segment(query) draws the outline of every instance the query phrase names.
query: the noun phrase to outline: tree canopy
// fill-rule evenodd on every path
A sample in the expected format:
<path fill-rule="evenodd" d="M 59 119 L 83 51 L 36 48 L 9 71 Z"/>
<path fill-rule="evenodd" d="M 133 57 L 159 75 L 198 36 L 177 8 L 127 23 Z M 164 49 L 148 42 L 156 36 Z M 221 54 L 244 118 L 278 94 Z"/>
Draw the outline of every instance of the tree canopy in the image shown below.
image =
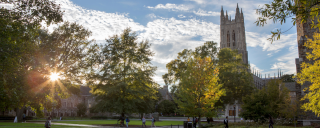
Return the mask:
<path fill-rule="evenodd" d="M 229 48 L 224 48 L 219 51 L 218 56 L 219 78 L 219 84 L 223 84 L 222 88 L 226 90 L 226 95 L 221 97 L 221 99 L 218 105 L 224 107 L 223 105 L 226 104 L 231 104 L 235 103 L 235 101 L 241 102 L 243 97 L 249 94 L 253 91 L 254 88 L 253 83 L 253 79 L 252 74 L 248 71 L 249 67 L 248 65 L 243 63 L 241 54 L 239 54 L 237 50 L 232 50 Z"/>
<path fill-rule="evenodd" d="M 242 107 L 241 105 L 242 110 L 240 114 L 240 116 L 245 118 L 246 119 L 253 120 L 256 122 L 260 121 L 264 122 L 271 116 L 274 118 L 283 117 L 287 118 L 290 117 L 294 117 L 290 114 L 293 114 L 294 107 L 295 107 L 291 102 L 289 94 L 289 90 L 285 87 L 284 82 L 283 84 L 281 80 L 273 79 L 272 79 L 268 81 L 267 85 L 260 90 L 249 95 L 244 97 Z"/>
<path fill-rule="evenodd" d="M 175 101 L 179 106 L 179 112 L 191 116 L 198 116 L 200 121 L 203 116 L 209 117 L 213 117 L 216 113 L 215 109 L 215 104 L 225 92 L 224 89 L 221 89 L 222 85 L 218 83 L 219 78 L 218 77 L 219 71 L 212 61 L 210 57 L 200 58 L 201 57 L 195 58 L 189 57 L 186 63 L 187 67 L 185 71 L 181 73 L 179 87 L 179 91 L 176 96 Z M 199 127 L 201 127 L 201 123 L 199 120 Z"/>
<path fill-rule="evenodd" d="M 156 98 L 156 85 L 151 78 L 154 74 L 156 67 L 151 66 L 151 58 L 153 53 L 150 49 L 150 45 L 148 41 L 137 42 L 137 35 L 129 29 L 125 29 L 121 35 L 115 35 L 110 38 L 106 40 L 106 44 L 102 48 L 101 56 L 97 57 L 100 61 L 96 61 L 98 66 L 95 73 L 92 73 L 88 79 L 88 85 L 92 88 L 92 92 L 96 97 L 96 104 L 93 109 L 97 111 L 111 112 L 115 112 L 120 114 L 124 117 L 124 114 L 129 114 L 135 112 L 140 112 L 144 111 L 145 113 L 149 112 L 155 107 L 154 102 Z"/>

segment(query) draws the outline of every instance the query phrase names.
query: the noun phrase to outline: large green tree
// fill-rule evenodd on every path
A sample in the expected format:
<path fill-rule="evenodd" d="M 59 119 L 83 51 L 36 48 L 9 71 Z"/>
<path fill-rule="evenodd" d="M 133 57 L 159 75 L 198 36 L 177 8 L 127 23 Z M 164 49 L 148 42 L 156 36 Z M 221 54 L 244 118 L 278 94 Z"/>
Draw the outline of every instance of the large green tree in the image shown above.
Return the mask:
<path fill-rule="evenodd" d="M 164 115 L 169 115 L 175 113 L 175 112 L 177 108 L 176 104 L 172 101 L 168 100 L 164 100 L 160 102 L 158 106 L 158 112 L 163 114 Z"/>
<path fill-rule="evenodd" d="M 268 81 L 267 85 L 260 90 L 249 95 L 244 97 L 243 99 L 242 110 L 240 114 L 240 116 L 246 118 L 244 119 L 254 120 L 255 122 L 260 121 L 264 122 L 271 116 L 274 118 L 282 117 L 287 118 L 291 118 L 293 117 L 293 113 L 296 109 L 294 104 L 291 104 L 291 100 L 289 95 L 289 91 L 282 82 L 281 80 L 273 79 L 272 79 Z"/>
<path fill-rule="evenodd" d="M 319 58 L 319 37 L 320 20 L 319 16 L 320 8 L 319 6 L 320 4 L 319 0 L 275 0 L 270 4 L 266 4 L 256 12 L 262 16 L 256 21 L 257 25 L 262 26 L 267 23 L 267 19 L 271 19 L 275 22 L 285 23 L 287 18 L 292 18 L 293 26 L 297 23 L 302 25 L 305 23 L 308 23 L 308 25 L 303 25 L 308 29 L 315 29 L 315 33 L 314 33 L 313 37 L 308 37 L 308 41 L 302 45 L 313 52 L 307 52 L 307 60 L 304 60 L 301 65 L 301 72 L 297 74 L 297 82 L 302 85 L 307 85 L 307 87 L 303 90 L 309 92 L 301 99 L 306 101 L 301 107 L 306 110 L 310 110 L 320 117 L 320 109 L 318 104 L 320 103 L 319 98 L 319 79 L 318 75 L 319 63 L 320 63 Z M 278 29 L 276 32 L 272 32 L 272 35 L 270 39 L 272 42 L 275 38 L 280 40 L 280 36 L 283 32 Z"/>
<path fill-rule="evenodd" d="M 218 44 L 212 41 L 207 41 L 209 42 L 205 42 L 204 45 L 197 47 L 196 47 L 194 51 L 192 50 L 185 49 L 181 52 L 178 53 L 177 59 L 175 59 L 166 64 L 166 68 L 168 69 L 168 73 L 167 73 L 162 76 L 166 85 L 172 84 L 179 83 L 180 77 L 181 77 L 181 73 L 185 71 L 187 67 L 186 64 L 186 63 L 191 56 L 196 58 L 197 57 L 203 58 L 208 57 L 212 58 L 212 63 L 216 63 L 215 59 L 217 55 L 217 48 L 216 45 Z"/>
<path fill-rule="evenodd" d="M 191 55 L 186 63 L 187 67 L 185 71 L 181 73 L 180 80 L 179 88 L 179 92 L 176 97 L 175 101 L 179 106 L 179 112 L 187 115 L 199 117 L 199 121 L 204 116 L 209 117 L 213 117 L 216 113 L 215 109 L 215 104 L 225 92 L 224 89 L 221 89 L 222 85 L 218 83 L 219 78 L 218 76 L 219 72 L 217 67 L 215 66 L 210 57 L 202 58 L 198 57 L 193 59 Z M 199 127 L 201 127 L 201 120 L 199 122 Z"/>
<path fill-rule="evenodd" d="M 1 28 L 0 37 L 0 79 L 0 109 L 3 111 L 10 109 L 16 108 L 20 108 L 26 104 L 30 100 L 30 96 L 28 91 L 30 90 L 27 81 L 30 70 L 30 62 L 35 59 L 32 57 L 37 47 L 35 40 L 37 39 L 38 31 L 40 27 L 40 23 L 44 21 L 49 25 L 52 23 L 57 23 L 62 21 L 62 13 L 59 6 L 48 0 L 31 0 L 27 1 L 23 0 L 17 0 L 13 1 L 1 0 L 0 3 L 3 4 L 10 4 L 14 6 L 11 8 L 0 8 L 0 30 Z M 18 109 L 16 109 L 18 117 L 22 117 Z"/>
<path fill-rule="evenodd" d="M 219 78 L 219 84 L 223 84 L 222 88 L 226 90 L 226 95 L 221 97 L 221 98 L 220 102 L 216 105 L 223 107 L 224 107 L 224 104 L 232 104 L 236 102 L 236 101 L 241 102 L 243 97 L 251 93 L 254 89 L 253 83 L 253 79 L 252 74 L 248 71 L 249 67 L 248 65 L 243 63 L 241 54 L 239 54 L 237 50 L 232 50 L 229 48 L 224 48 L 219 51 L 218 56 Z"/>
<path fill-rule="evenodd" d="M 101 111 L 114 112 L 118 113 L 124 116 L 124 114 L 129 114 L 134 112 L 139 113 L 143 111 L 147 112 L 155 107 L 153 102 L 156 98 L 156 84 L 153 82 L 152 77 L 156 69 L 156 67 L 151 66 L 151 58 L 153 53 L 150 49 L 150 45 L 148 41 L 137 42 L 137 35 L 129 28 L 125 29 L 121 35 L 115 35 L 110 38 L 106 40 L 106 44 L 102 48 L 101 56 L 99 57 L 99 61 L 96 61 L 98 66 L 93 72 L 88 81 L 92 89 L 92 93 L 96 96 L 96 104 L 93 109 L 97 111 Z"/>

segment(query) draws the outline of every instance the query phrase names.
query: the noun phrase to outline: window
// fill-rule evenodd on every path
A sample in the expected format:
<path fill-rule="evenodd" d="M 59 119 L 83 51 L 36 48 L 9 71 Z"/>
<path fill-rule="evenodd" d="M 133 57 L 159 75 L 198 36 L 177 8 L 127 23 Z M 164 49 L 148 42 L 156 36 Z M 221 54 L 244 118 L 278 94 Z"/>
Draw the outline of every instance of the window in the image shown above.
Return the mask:
<path fill-rule="evenodd" d="M 66 107 L 67 107 L 66 104 L 66 103 L 65 101 L 63 106 Z"/>
<path fill-rule="evenodd" d="M 230 35 L 228 30 L 227 35 L 227 47 L 230 47 Z"/>
<path fill-rule="evenodd" d="M 233 29 L 232 38 L 233 46 L 237 45 L 235 43 L 235 33 Z"/>

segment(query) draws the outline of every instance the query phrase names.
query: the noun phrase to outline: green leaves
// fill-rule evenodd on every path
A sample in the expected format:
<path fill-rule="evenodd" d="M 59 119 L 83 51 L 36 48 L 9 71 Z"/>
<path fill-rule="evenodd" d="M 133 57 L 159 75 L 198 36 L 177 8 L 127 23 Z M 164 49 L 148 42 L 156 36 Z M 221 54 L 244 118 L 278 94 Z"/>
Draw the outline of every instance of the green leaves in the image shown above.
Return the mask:
<path fill-rule="evenodd" d="M 271 20 L 275 23 L 280 23 L 281 25 L 286 22 L 286 18 L 291 18 L 291 21 L 295 26 L 296 22 L 306 23 L 308 20 L 313 19 L 317 19 L 319 10 L 319 4 L 318 0 L 275 0 L 270 4 L 266 4 L 262 7 L 258 9 L 257 9 L 256 13 L 262 16 L 258 18 L 256 22 L 255 22 L 257 26 L 265 26 L 263 25 L 267 23 L 267 20 Z M 280 35 L 286 32 L 292 28 L 292 27 L 285 30 L 286 31 L 281 31 L 281 29 L 277 29 L 276 31 L 272 31 L 271 34 L 272 34 L 270 38 L 267 39 L 271 41 L 271 43 L 276 40 L 280 40 Z M 314 24 L 313 27 L 317 27 L 319 25 Z"/>
<path fill-rule="evenodd" d="M 219 51 L 218 56 L 219 79 L 219 83 L 224 85 L 223 86 L 222 88 L 226 90 L 226 96 L 222 96 L 221 99 L 222 102 L 219 102 L 218 106 L 224 106 L 224 104 L 229 104 L 229 103 L 233 104 L 236 100 L 241 101 L 243 97 L 252 92 L 253 88 L 253 80 L 252 76 L 250 72 L 248 72 L 248 65 L 243 63 L 241 54 L 240 53 L 239 55 L 237 50 L 232 50 L 228 48 L 224 48 Z"/>
<path fill-rule="evenodd" d="M 151 112 L 154 107 L 154 100 L 156 100 L 156 83 L 154 83 L 151 77 L 154 75 L 156 68 L 151 65 L 151 57 L 154 53 L 150 49 L 150 45 L 148 41 L 137 42 L 137 35 L 129 28 L 124 30 L 120 36 L 116 35 L 105 41 L 107 42 L 102 48 L 102 52 L 98 56 L 99 60 L 95 61 L 96 65 L 100 65 L 98 68 L 92 70 L 98 71 L 89 76 L 88 81 L 93 90 L 93 94 L 97 96 L 96 99 L 97 104 L 92 108 L 96 111 L 103 111 L 114 112 L 122 114 L 126 114 L 135 112 L 144 113 Z"/>
<path fill-rule="evenodd" d="M 295 104 L 291 104 L 291 101 L 289 95 L 289 91 L 281 81 L 282 80 L 271 79 L 264 88 L 247 96 L 244 97 L 242 101 L 243 103 L 241 107 L 242 107 L 242 112 L 241 110 L 240 116 L 245 118 L 246 119 L 253 120 L 256 122 L 260 121 L 265 122 L 271 115 L 273 118 L 282 117 L 288 118 L 294 117 L 291 115 L 294 115 L 297 109 L 295 109 Z"/>

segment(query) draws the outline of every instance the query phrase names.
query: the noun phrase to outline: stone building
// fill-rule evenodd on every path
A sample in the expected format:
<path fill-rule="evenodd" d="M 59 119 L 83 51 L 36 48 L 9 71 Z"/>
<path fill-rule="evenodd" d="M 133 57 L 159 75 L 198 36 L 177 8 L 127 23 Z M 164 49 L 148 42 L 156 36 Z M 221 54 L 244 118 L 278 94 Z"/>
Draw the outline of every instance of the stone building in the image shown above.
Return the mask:
<path fill-rule="evenodd" d="M 85 86 L 80 86 L 80 96 L 74 95 L 71 96 L 66 99 L 61 99 L 61 108 L 57 109 L 52 110 L 54 111 L 48 112 L 45 108 L 44 110 L 45 116 L 49 116 L 58 117 L 62 116 L 63 117 L 72 117 L 77 116 L 77 110 L 78 112 L 77 105 L 80 103 L 85 103 L 85 104 L 87 107 L 86 115 L 88 116 L 92 115 L 89 110 L 94 103 L 94 98 L 90 92 L 91 89 L 89 87 Z"/>
<path fill-rule="evenodd" d="M 160 93 L 162 97 L 162 99 L 160 102 L 159 100 L 159 104 L 162 100 L 170 100 L 173 101 L 173 95 L 170 94 L 172 93 L 170 93 L 167 85 L 164 85 L 163 88 L 158 89 L 158 90 Z"/>
<path fill-rule="evenodd" d="M 314 63 L 314 61 L 310 60 L 307 59 L 306 56 L 308 52 L 312 52 L 312 49 L 309 49 L 304 46 L 307 41 L 307 39 L 312 39 L 313 41 L 313 35 L 315 32 L 319 32 L 317 28 L 312 28 L 312 22 L 314 22 L 316 25 L 318 22 L 316 18 L 313 20 L 310 17 L 305 23 L 301 23 L 301 18 L 297 17 L 296 25 L 297 31 L 297 36 L 298 52 L 299 58 L 296 58 L 295 61 L 296 67 L 296 71 L 297 73 L 301 72 L 301 65 L 303 62 L 308 63 Z M 304 91 L 302 90 L 304 89 L 311 85 L 311 83 L 309 82 L 304 83 L 306 84 L 301 85 L 297 83 L 296 84 L 297 94 L 297 98 L 299 99 L 301 98 L 309 92 L 308 90 Z M 302 119 L 306 119 L 308 120 L 315 119 L 319 120 L 320 118 L 315 115 L 316 114 L 310 111 L 309 111 L 304 115 L 300 115 L 299 118 Z M 301 103 L 308 102 L 309 101 L 305 101 Z"/>
<path fill-rule="evenodd" d="M 232 19 L 231 16 L 229 18 L 227 11 L 225 16 L 224 13 L 223 7 L 221 8 L 220 25 L 220 48 L 224 48 L 237 49 L 240 54 L 242 54 L 242 57 L 243 63 L 248 64 L 248 54 L 246 44 L 246 42 L 244 20 L 243 12 L 239 10 L 238 3 L 236 9 L 235 19 Z M 254 84 L 257 89 L 261 89 L 272 79 L 279 79 L 283 74 L 278 69 L 278 75 L 277 78 L 275 73 L 273 78 L 269 76 L 271 75 L 266 76 L 263 78 L 262 74 L 254 70 L 250 70 L 252 73 L 253 80 Z M 224 116 L 228 116 L 233 118 L 234 116 L 238 117 L 239 113 L 241 110 L 241 106 L 237 101 L 233 104 L 226 104 L 226 106 L 225 110 L 221 111 L 223 117 Z M 296 93 L 297 89 L 295 86 L 295 82 L 290 82 L 292 83 L 285 83 L 285 85 L 290 91 L 290 95 L 292 99 L 296 99 Z"/>

